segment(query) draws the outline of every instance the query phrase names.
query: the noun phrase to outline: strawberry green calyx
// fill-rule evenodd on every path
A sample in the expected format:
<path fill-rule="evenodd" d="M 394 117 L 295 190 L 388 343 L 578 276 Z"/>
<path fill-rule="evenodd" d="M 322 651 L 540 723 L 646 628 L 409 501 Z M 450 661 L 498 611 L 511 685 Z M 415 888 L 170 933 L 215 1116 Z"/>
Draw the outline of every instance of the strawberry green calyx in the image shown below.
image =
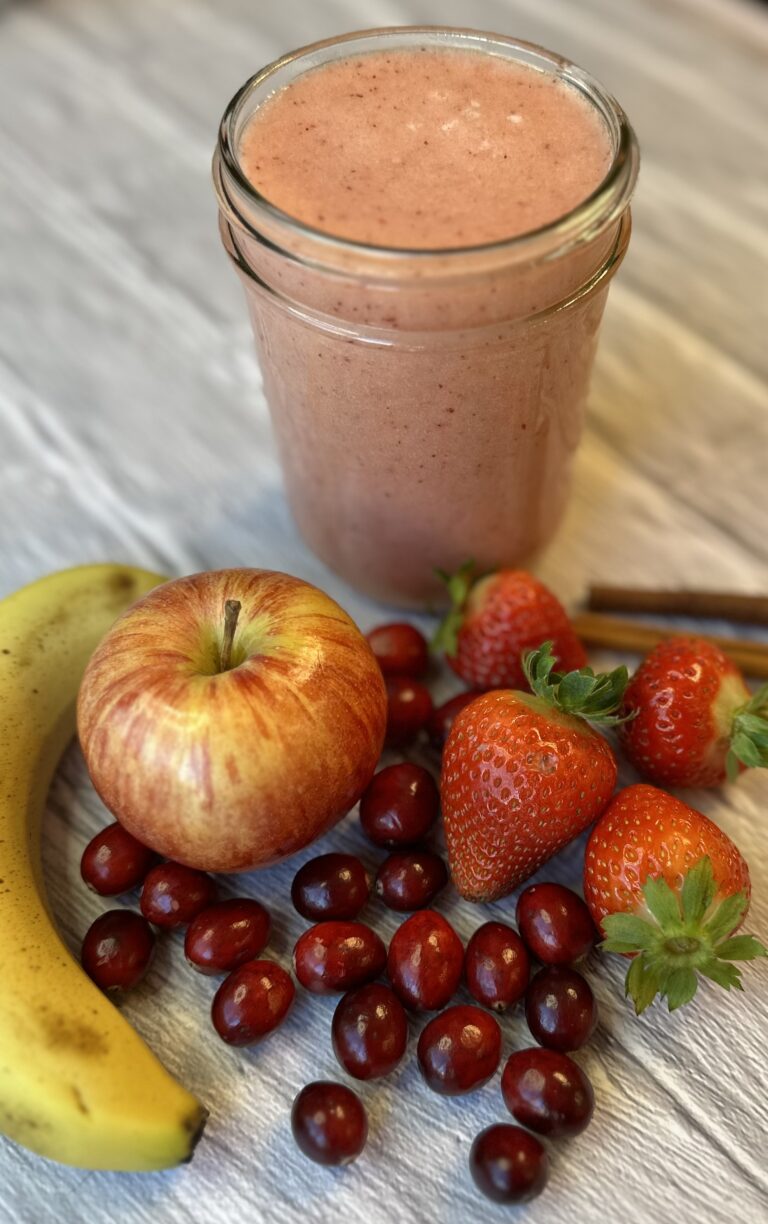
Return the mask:
<path fill-rule="evenodd" d="M 726 769 L 728 780 L 733 782 L 738 776 L 740 763 L 750 768 L 757 767 L 768 767 L 768 683 L 756 691 L 751 700 L 737 710 L 734 715 L 731 733 L 731 743 L 726 759 Z"/>
<path fill-rule="evenodd" d="M 564 713 L 604 725 L 618 725 L 634 715 L 618 714 L 628 680 L 628 669 L 623 665 L 609 672 L 595 674 L 591 668 L 586 667 L 563 674 L 554 671 L 553 641 L 548 641 L 536 650 L 527 652 L 522 661 L 524 673 L 533 693 Z"/>
<path fill-rule="evenodd" d="M 440 568 L 434 572 L 446 585 L 451 601 L 451 608 L 439 625 L 429 644 L 434 652 L 442 652 L 449 656 L 455 656 L 458 648 L 458 634 L 462 625 L 466 603 L 475 580 L 475 564 L 473 560 L 468 560 L 452 575 Z"/>
<path fill-rule="evenodd" d="M 716 886 L 711 860 L 705 855 L 686 875 L 678 895 L 663 878 L 647 877 L 642 890 L 649 918 L 630 913 L 614 913 L 603 918 L 602 925 L 606 938 L 600 946 L 605 951 L 635 955 L 626 976 L 625 994 L 632 999 L 636 1014 L 642 1014 L 658 995 L 666 999 L 670 1013 L 690 1001 L 696 993 L 700 973 L 725 989 L 742 989 L 740 970 L 732 962 L 750 960 L 768 956 L 768 951 L 760 941 L 749 935 L 732 936 L 747 909 L 748 898 L 745 892 L 734 893 L 715 903 Z"/>

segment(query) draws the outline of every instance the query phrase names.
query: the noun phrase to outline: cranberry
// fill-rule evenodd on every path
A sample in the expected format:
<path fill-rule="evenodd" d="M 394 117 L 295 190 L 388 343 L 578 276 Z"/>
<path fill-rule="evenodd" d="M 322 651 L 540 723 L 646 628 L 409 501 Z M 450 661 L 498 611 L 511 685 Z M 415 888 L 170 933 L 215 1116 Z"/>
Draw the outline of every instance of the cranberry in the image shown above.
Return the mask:
<path fill-rule="evenodd" d="M 431 716 L 433 705 L 430 694 L 426 687 L 418 681 L 402 676 L 391 676 L 386 679 L 386 686 L 388 702 L 385 743 L 390 746 L 399 746 L 409 742 L 422 730 Z"/>
<path fill-rule="evenodd" d="M 488 1198 L 500 1203 L 522 1203 L 534 1198 L 544 1189 L 548 1174 L 548 1160 L 546 1152 L 539 1140 L 521 1128 L 507 1124 L 495 1124 L 482 1131 L 474 1140 L 470 1153 L 470 1171 L 475 1184 Z"/>
<path fill-rule="evenodd" d="M 406 623 L 393 623 L 376 627 L 367 634 L 367 639 L 384 676 L 403 675 L 410 677 L 421 677 L 427 672 L 429 658 L 427 641 L 422 633 L 413 625 Z"/>
<path fill-rule="evenodd" d="M 324 994 L 345 992 L 367 983 L 379 976 L 385 968 L 387 956 L 385 945 L 377 934 L 366 924 L 354 922 L 329 921 L 315 925 L 301 935 L 295 946 L 294 953 L 295 973 L 300 983 L 312 993 Z"/>
<path fill-rule="evenodd" d="M 200 912 L 192 921 L 186 932 L 185 941 L 185 956 L 193 967 L 206 974 L 228 972 L 259 956 L 268 942 L 271 922 L 268 912 L 258 901 L 246 898 L 236 898 L 215 903 Z"/>
<path fill-rule="evenodd" d="M 477 698 L 479 694 L 477 691 L 461 692 L 434 709 L 427 723 L 427 732 L 431 743 L 438 751 L 442 751 L 450 731 L 457 716 L 469 703 Z"/>
<path fill-rule="evenodd" d="M 291 895 L 294 907 L 302 916 L 314 921 L 326 919 L 350 920 L 355 918 L 368 899 L 370 891 L 370 881 L 362 862 L 352 854 L 328 853 L 311 859 L 301 867 L 294 878 Z"/>
<path fill-rule="evenodd" d="M 530 1129 L 550 1137 L 573 1136 L 584 1130 L 590 1121 L 594 1106 L 594 1094 L 590 1081 L 578 1065 L 565 1054 L 550 1049 L 530 1048 L 514 1052 L 506 1063 L 502 1077 L 502 1092 L 506 1106 L 517 1122 Z"/>
<path fill-rule="evenodd" d="M 233 972 L 219 986 L 212 1004 L 212 1022 L 221 1039 L 232 1046 L 245 1046 L 255 1044 L 274 1030 L 285 1020 L 294 1000 L 295 988 L 290 974 L 277 963 L 264 959 L 249 961 Z"/>
<path fill-rule="evenodd" d="M 464 950 L 460 938 L 445 918 L 432 910 L 422 910 L 412 915 L 396 931 L 390 943 L 387 968 L 391 983 L 404 1004 L 418 1010 L 437 1010 L 445 1006 L 458 988 L 463 968 Z"/>
<path fill-rule="evenodd" d="M 169 860 L 153 868 L 146 876 L 140 898 L 140 906 L 145 918 L 157 926 L 165 928 L 175 928 L 189 924 L 195 916 L 216 900 L 216 886 L 210 875 Z"/>
<path fill-rule="evenodd" d="M 543 963 L 549 965 L 562 965 L 571 963 L 588 953 L 596 939 L 596 931 L 589 911 L 584 901 L 572 890 L 555 883 L 543 883 L 530 886 L 523 891 L 518 900 L 516 914 L 519 929 L 531 952 Z"/>
<path fill-rule="evenodd" d="M 135 912 L 124 909 L 116 909 L 104 913 L 92 923 L 83 940 L 81 958 L 83 968 L 89 977 L 103 990 L 128 989 L 136 985 L 143 977 L 151 960 L 155 943 L 155 938 L 151 928 L 145 919 Z"/>
<path fill-rule="evenodd" d="M 429 1087 L 439 1094 L 452 1096 L 466 1093 L 486 1083 L 497 1070 L 501 1054 L 501 1032 L 498 1022 L 486 1012 L 475 1006 L 459 1005 L 448 1008 L 432 1019 L 424 1028 L 419 1038 L 417 1054 L 422 1074 Z"/>
<path fill-rule="evenodd" d="M 297 1146 L 308 1157 L 317 1163 L 330 1166 L 348 1164 L 360 1154 L 365 1145 L 368 1129 L 365 1108 L 356 1093 L 344 1085 L 329 1081 L 316 1081 L 303 1088 L 294 1101 L 291 1117 L 292 1132 Z"/>
<path fill-rule="evenodd" d="M 116 822 L 103 829 L 93 837 L 84 850 L 81 861 L 81 875 L 87 886 L 101 896 L 114 896 L 128 892 L 140 885 L 150 869 L 158 861 L 155 853 L 137 840 Z"/>
<path fill-rule="evenodd" d="M 439 810 L 439 792 L 433 776 L 427 769 L 415 764 L 402 763 L 385 767 L 375 775 L 360 800 L 360 821 L 364 833 L 377 846 L 390 849 L 413 845 L 423 839 L 436 820 Z"/>
<path fill-rule="evenodd" d="M 465 962 L 467 987 L 474 998 L 480 1003 L 498 1012 L 503 1012 L 524 996 L 530 973 L 530 960 L 522 939 L 511 927 L 499 922 L 488 922 L 477 929 L 468 943 Z"/>
<path fill-rule="evenodd" d="M 387 907 L 396 911 L 412 911 L 428 906 L 447 883 L 448 872 L 444 862 L 438 855 L 426 850 L 394 852 L 382 863 L 377 873 L 374 890 Z"/>
<path fill-rule="evenodd" d="M 562 967 L 545 967 L 534 976 L 527 990 L 525 1006 L 526 1021 L 533 1036 L 540 1045 L 566 1053 L 579 1048 L 589 1040 L 597 1023 L 597 1005 L 590 987 L 586 980 L 575 970 Z"/>
<path fill-rule="evenodd" d="M 346 994 L 337 1005 L 332 1022 L 333 1047 L 338 1060 L 352 1077 L 363 1080 L 379 1078 L 388 1074 L 397 1066 L 405 1052 L 408 1035 L 408 1024 L 405 1012 L 395 993 L 386 985 L 372 983 Z"/>

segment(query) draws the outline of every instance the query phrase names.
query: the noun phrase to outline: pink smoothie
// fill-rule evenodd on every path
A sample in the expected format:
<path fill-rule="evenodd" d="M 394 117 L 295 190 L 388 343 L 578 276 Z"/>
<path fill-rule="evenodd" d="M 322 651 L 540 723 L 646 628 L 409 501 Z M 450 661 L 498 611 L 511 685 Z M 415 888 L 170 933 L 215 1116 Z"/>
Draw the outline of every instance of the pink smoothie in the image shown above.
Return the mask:
<path fill-rule="evenodd" d="M 564 215 L 591 194 L 606 175 L 612 155 L 609 132 L 593 105 L 572 87 L 547 74 L 515 62 L 470 51 L 399 50 L 373 53 L 337 61 L 305 73 L 258 108 L 243 134 L 240 147 L 242 170 L 262 195 L 290 215 L 325 232 L 362 243 L 414 249 L 454 248 L 499 241 L 533 230 Z"/>
<path fill-rule="evenodd" d="M 508 243 L 573 212 L 603 181 L 615 155 L 614 139 L 596 106 L 574 86 L 501 54 L 428 45 L 401 46 L 388 32 L 360 36 L 367 50 L 301 69 L 301 57 L 257 85 L 261 96 L 239 104 L 231 139 L 240 173 L 277 212 L 224 173 L 220 186 L 222 237 L 243 279 L 291 506 L 302 533 L 320 557 L 355 586 L 389 602 L 416 603 L 438 596 L 434 568 L 453 569 L 472 557 L 482 569 L 525 562 L 553 534 L 564 509 L 608 280 L 626 245 L 629 223 L 616 214 L 555 244 L 549 234 Z"/>

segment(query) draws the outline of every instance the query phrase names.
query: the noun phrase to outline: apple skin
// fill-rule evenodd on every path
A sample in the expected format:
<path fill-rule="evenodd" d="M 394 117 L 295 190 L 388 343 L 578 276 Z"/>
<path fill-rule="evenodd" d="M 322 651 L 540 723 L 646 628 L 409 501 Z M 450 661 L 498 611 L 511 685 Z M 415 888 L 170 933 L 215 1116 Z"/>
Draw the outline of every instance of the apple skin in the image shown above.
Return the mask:
<path fill-rule="evenodd" d="M 257 569 L 228 569 L 189 576 L 161 585 L 123 614 L 99 645 L 86 668 L 78 699 L 78 735 L 93 784 L 107 807 L 131 834 L 160 854 L 206 871 L 243 871 L 273 863 L 300 850 L 327 831 L 354 806 L 373 775 L 381 753 L 386 723 L 386 692 L 380 669 L 368 644 L 350 617 L 320 589 L 283 573 Z M 218 671 L 224 624 L 224 603 L 231 598 L 241 603 L 229 671 Z"/>

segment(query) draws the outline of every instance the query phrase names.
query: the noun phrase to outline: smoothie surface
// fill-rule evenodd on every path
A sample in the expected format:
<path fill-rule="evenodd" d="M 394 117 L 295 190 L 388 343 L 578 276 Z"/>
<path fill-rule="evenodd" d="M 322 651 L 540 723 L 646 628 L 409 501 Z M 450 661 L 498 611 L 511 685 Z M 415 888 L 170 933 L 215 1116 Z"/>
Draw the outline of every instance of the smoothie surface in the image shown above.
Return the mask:
<path fill-rule="evenodd" d="M 567 214 L 597 188 L 610 167 L 612 152 L 609 131 L 593 104 L 576 89 L 552 75 L 493 54 L 471 50 L 410 48 L 371 52 L 337 60 L 305 72 L 266 100 L 249 120 L 241 139 L 239 158 L 243 173 L 267 200 L 298 220 L 332 235 L 372 245 L 412 249 L 456 248 L 504 240 L 538 228 Z"/>

